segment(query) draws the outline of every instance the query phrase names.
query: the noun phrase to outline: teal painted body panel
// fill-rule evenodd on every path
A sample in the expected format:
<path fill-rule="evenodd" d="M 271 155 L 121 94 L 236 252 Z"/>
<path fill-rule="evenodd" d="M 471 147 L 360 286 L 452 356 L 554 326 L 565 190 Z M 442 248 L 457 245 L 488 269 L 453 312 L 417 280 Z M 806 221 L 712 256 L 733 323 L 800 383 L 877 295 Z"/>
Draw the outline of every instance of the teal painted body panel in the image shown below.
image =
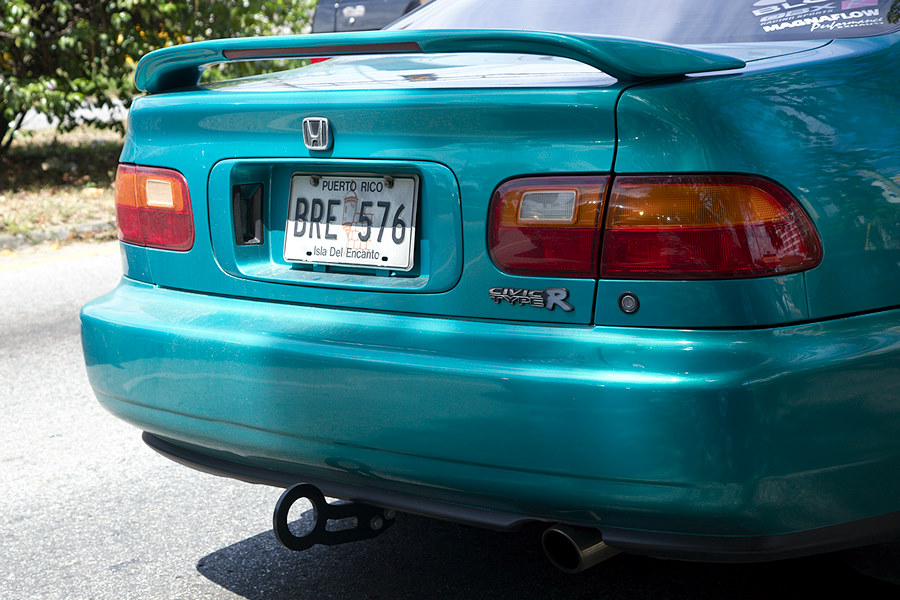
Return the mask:
<path fill-rule="evenodd" d="M 813 218 L 823 242 L 823 262 L 805 274 L 810 318 L 816 319 L 895 306 L 900 302 L 900 86 L 893 77 L 883 77 L 900 63 L 900 33 L 871 38 L 835 41 L 805 56 L 802 69 L 796 68 L 797 56 L 753 63 L 738 76 L 690 78 L 680 83 L 637 86 L 625 92 L 617 110 L 620 136 L 615 170 L 621 173 L 710 171 L 766 174 L 794 194 Z M 679 285 L 661 281 L 658 290 Z"/>
<path fill-rule="evenodd" d="M 900 329 L 897 311 L 815 324 L 742 332 L 518 325 L 370 314 L 339 310 L 254 302 L 158 289 L 125 280 L 116 291 L 85 307 L 82 319 L 89 378 L 105 408 L 144 429 L 216 453 L 239 455 L 246 464 L 374 487 L 548 520 L 673 532 L 724 535 L 772 535 L 846 522 L 891 512 L 900 489 L 900 420 L 896 371 L 900 352 Z"/>
<path fill-rule="evenodd" d="M 900 32 L 863 39 L 714 46 L 712 54 L 625 40 L 508 32 L 492 40 L 484 34 L 419 31 L 309 39 L 235 40 L 162 50 L 141 63 L 140 85 L 159 92 L 134 101 L 122 162 L 179 170 L 189 183 L 195 224 L 194 247 L 181 253 L 122 244 L 125 278 L 117 290 L 88 304 L 81 315 L 88 376 L 102 405 L 118 416 L 183 448 L 255 467 L 539 520 L 690 536 L 779 536 L 898 514 L 900 491 L 900 251 L 900 82 L 890 74 L 900 62 Z M 488 254 L 488 215 L 493 191 L 509 180 L 547 175 L 613 178 L 622 174 L 740 174 L 777 183 L 797 199 L 822 241 L 822 260 L 812 269 L 785 275 L 727 280 L 622 280 L 513 275 L 499 270 Z M 420 233 L 410 272 L 358 271 L 292 265 L 282 257 L 291 178 L 294 174 L 408 176 L 419 182 Z M 377 41 L 450 51 L 421 60 L 413 56 L 346 57 L 279 75 L 192 89 L 203 64 L 221 59 L 225 50 L 295 55 L 340 43 L 349 54 Z M 263 183 L 264 241 L 256 246 L 235 245 L 231 201 L 234 185 Z M 546 310 L 491 300 L 489 288 L 566 289 L 573 310 Z M 510 69 L 542 63 L 568 73 L 520 86 L 485 78 L 506 59 Z M 328 118 L 335 138 L 329 150 L 308 150 L 300 126 L 309 116 Z M 629 315 L 618 306 L 625 291 L 640 299 L 640 310 Z M 585 61 L 607 72 L 591 74 L 559 57 Z M 557 58 L 509 57 L 534 50 Z M 697 59 L 724 71 L 698 72 Z M 646 70 L 661 55 L 661 72 Z M 341 84 L 356 69 L 357 81 Z"/>
<path fill-rule="evenodd" d="M 225 90 L 152 96 L 136 100 L 130 114 L 128 140 L 120 160 L 177 169 L 186 177 L 194 197 L 195 245 L 189 253 L 176 253 L 124 245 L 125 254 L 145 255 L 154 279 L 136 278 L 167 287 L 226 295 L 331 306 L 356 306 L 370 310 L 512 320 L 591 323 L 596 285 L 593 280 L 524 277 L 500 273 L 487 256 L 484 224 L 492 189 L 504 179 L 531 173 L 537 159 L 544 172 L 607 173 L 612 166 L 615 131 L 612 110 L 620 90 L 606 80 L 602 87 L 546 90 L 508 90 L 500 96 L 494 90 L 356 91 L 239 94 Z M 279 259 L 269 265 L 277 274 L 267 278 L 228 275 L 228 249 L 216 257 L 208 224 L 231 220 L 231 188 L 214 175 L 223 161 L 261 161 L 283 166 L 277 186 L 286 187 L 293 169 L 322 168 L 321 174 L 345 172 L 356 160 L 357 170 L 392 175 L 414 172 L 422 177 L 421 206 L 457 204 L 460 215 L 446 215 L 453 222 L 435 227 L 456 229 L 434 240 L 433 255 L 454 255 L 465 249 L 465 270 L 453 285 L 459 266 L 446 268 L 450 274 L 438 288 L 416 290 L 416 282 L 404 288 L 385 280 L 353 293 L 341 286 L 306 285 Z M 573 311 L 539 311 L 490 301 L 488 290 L 494 287 L 539 289 L 567 287 Z M 303 145 L 299 124 L 310 109 L 331 120 L 336 131 L 334 147 L 327 152 L 309 151 Z M 287 197 L 272 197 L 267 219 L 270 232 L 284 228 Z M 272 256 L 279 252 L 277 233 L 269 233 L 263 253 Z M 380 133 L 386 122 L 391 123 L 391 143 Z M 549 136 L 566 143 L 559 145 L 541 142 Z M 491 161 L 478 160 L 478 156 L 493 156 Z M 505 151 L 495 151 L 499 139 Z M 208 202 L 203 201 L 202 190 L 207 190 Z M 296 285 L 284 284 L 292 277 Z M 461 236 L 462 246 L 453 246 Z"/>
<path fill-rule="evenodd" d="M 769 277 L 746 280 L 716 281 L 661 281 L 599 280 L 597 286 L 594 323 L 598 325 L 656 327 L 671 327 L 675 324 L 680 327 L 703 328 L 744 326 L 755 327 L 803 321 L 808 318 L 805 279 L 805 272 L 781 277 Z M 618 298 L 625 293 L 635 294 L 640 300 L 640 310 L 634 314 L 626 314 L 618 307 Z"/>

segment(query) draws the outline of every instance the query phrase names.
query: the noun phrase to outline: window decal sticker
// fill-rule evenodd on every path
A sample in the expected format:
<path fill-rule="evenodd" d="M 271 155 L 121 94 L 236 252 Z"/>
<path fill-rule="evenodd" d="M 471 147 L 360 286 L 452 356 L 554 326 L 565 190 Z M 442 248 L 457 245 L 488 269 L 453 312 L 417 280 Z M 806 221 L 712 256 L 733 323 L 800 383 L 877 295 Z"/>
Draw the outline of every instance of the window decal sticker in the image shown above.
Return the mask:
<path fill-rule="evenodd" d="M 752 4 L 752 14 L 759 19 L 760 27 L 767 33 L 796 29 L 812 32 L 819 30 L 824 32 L 841 29 L 852 29 L 884 25 L 885 21 L 884 13 L 879 6 L 880 0 L 758 0 Z"/>

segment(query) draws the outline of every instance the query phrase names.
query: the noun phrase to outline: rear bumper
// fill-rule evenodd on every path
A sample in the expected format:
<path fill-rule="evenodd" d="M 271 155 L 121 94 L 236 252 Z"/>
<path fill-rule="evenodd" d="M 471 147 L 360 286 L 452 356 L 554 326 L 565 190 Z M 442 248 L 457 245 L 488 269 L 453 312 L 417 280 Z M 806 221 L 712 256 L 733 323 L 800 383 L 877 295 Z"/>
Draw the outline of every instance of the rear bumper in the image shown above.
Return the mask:
<path fill-rule="evenodd" d="M 125 280 L 115 291 L 87 305 L 82 312 L 84 348 L 89 378 L 101 403 L 114 414 L 194 455 L 355 490 L 353 497 L 376 502 L 380 493 L 471 512 L 513 516 L 504 524 L 486 517 L 480 523 L 504 529 L 523 520 L 556 521 L 600 527 L 610 544 L 619 532 L 619 547 L 653 554 L 726 559 L 773 558 L 860 543 L 897 531 L 900 488 L 900 311 L 891 311 L 799 326 L 743 331 L 688 331 L 598 327 L 541 326 L 426 318 L 249 301 L 173 291 Z M 665 539 L 717 540 L 716 544 L 663 543 Z M 416 510 L 448 518 L 441 510 Z"/>

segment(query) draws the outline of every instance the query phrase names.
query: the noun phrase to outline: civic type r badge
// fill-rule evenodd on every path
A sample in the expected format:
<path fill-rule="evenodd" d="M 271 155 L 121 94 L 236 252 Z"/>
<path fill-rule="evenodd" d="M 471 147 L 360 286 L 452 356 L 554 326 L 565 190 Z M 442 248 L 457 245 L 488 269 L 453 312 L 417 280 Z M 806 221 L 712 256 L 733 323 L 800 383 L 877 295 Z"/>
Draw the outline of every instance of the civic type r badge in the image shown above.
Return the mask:
<path fill-rule="evenodd" d="M 330 128 L 330 124 L 327 118 L 321 117 L 306 117 L 302 123 L 302 130 L 304 143 L 307 149 L 320 151 L 330 149 L 332 142 Z"/>
<path fill-rule="evenodd" d="M 575 309 L 567 300 L 569 292 L 566 288 L 551 288 L 543 290 L 537 290 L 495 287 L 489 290 L 489 297 L 496 304 L 506 302 L 512 305 L 527 306 L 552 310 L 557 306 L 567 313 Z"/>

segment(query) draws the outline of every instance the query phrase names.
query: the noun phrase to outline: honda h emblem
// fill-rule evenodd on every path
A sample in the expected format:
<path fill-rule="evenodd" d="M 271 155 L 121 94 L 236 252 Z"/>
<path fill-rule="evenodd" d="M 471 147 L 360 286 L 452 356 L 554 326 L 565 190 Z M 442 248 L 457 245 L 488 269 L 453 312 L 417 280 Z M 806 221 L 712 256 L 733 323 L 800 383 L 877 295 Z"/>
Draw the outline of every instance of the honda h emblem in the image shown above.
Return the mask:
<path fill-rule="evenodd" d="M 330 124 L 327 118 L 319 117 L 308 117 L 303 120 L 302 125 L 303 138 L 305 146 L 310 150 L 328 150 L 331 146 Z"/>

